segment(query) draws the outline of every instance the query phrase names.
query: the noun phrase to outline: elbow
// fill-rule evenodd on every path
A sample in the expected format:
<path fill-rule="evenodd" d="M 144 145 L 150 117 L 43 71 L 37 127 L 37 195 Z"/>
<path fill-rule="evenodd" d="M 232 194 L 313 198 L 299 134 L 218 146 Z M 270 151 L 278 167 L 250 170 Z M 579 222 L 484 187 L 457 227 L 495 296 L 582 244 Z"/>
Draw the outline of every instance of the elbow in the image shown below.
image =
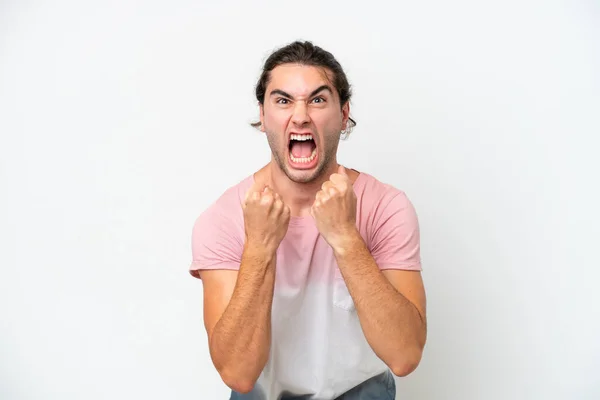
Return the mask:
<path fill-rule="evenodd" d="M 227 360 L 227 362 L 221 362 L 215 363 L 213 358 L 214 365 L 222 380 L 225 385 L 235 392 L 242 394 L 246 394 L 252 392 L 267 360 L 260 360 L 260 363 L 249 363 L 242 358 L 233 360 Z"/>
<path fill-rule="evenodd" d="M 242 359 L 225 360 L 221 357 L 216 356 L 217 353 L 211 348 L 211 357 L 215 368 L 224 384 L 233 391 L 242 394 L 246 394 L 252 392 L 261 372 L 262 368 L 258 368 L 258 365 L 250 365 Z"/>
<path fill-rule="evenodd" d="M 406 353 L 402 357 L 398 357 L 398 360 L 391 363 L 388 366 L 394 375 L 398 377 L 405 377 L 415 371 L 420 363 L 422 356 L 422 350 L 416 349 Z"/>
<path fill-rule="evenodd" d="M 227 371 L 219 371 L 221 378 L 226 385 L 232 390 L 238 393 L 243 394 L 247 394 L 253 390 L 256 382 L 256 379 L 245 377 L 240 376 Z"/>
<path fill-rule="evenodd" d="M 237 382 L 233 382 L 229 383 L 225 382 L 228 387 L 232 390 L 240 394 L 246 394 L 250 393 L 253 389 L 254 388 L 254 384 L 249 381 L 239 381 Z"/>
<path fill-rule="evenodd" d="M 417 369 L 418 363 L 400 363 L 402 364 L 398 364 L 391 366 L 390 367 L 390 368 L 393 374 L 398 377 L 405 377 L 407 376 L 415 370 Z"/>

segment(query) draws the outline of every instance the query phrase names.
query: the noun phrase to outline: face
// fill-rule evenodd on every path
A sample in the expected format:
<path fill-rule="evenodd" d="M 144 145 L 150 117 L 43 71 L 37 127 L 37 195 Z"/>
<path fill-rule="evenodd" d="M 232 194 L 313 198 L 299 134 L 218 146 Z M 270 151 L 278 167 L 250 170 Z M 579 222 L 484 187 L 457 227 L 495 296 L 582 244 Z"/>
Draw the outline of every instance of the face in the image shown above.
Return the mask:
<path fill-rule="evenodd" d="M 346 102 L 342 108 L 339 97 L 331 81 L 332 73 L 322 68 L 292 64 L 277 66 L 271 73 L 271 79 L 266 89 L 264 103 L 261 107 L 261 123 L 273 155 L 273 159 L 290 180 L 300 183 L 308 183 L 321 177 L 335 161 L 341 132 L 346 126 L 349 114 L 349 106 Z"/>

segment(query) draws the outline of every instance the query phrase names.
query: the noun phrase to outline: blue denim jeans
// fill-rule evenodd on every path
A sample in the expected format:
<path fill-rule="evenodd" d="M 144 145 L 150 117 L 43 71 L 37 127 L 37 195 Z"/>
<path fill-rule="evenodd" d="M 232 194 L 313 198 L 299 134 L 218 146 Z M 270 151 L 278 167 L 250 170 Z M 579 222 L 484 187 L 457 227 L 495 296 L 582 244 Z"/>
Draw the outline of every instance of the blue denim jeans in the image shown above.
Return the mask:
<path fill-rule="evenodd" d="M 336 398 L 335 400 L 395 400 L 396 390 L 396 385 L 392 373 L 389 371 L 369 379 Z M 256 389 L 248 393 L 243 394 L 232 391 L 230 400 L 311 400 L 311 395 L 293 396 L 284 394 L 277 399 L 266 399 L 264 395 L 259 393 Z"/>

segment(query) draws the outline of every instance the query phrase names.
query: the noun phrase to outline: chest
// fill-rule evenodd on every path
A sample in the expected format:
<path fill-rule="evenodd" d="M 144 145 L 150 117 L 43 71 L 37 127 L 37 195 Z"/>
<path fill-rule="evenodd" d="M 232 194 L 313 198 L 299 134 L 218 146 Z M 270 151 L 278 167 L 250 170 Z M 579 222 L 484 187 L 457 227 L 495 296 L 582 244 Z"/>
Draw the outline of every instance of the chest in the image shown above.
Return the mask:
<path fill-rule="evenodd" d="M 277 290 L 299 290 L 309 285 L 318 284 L 325 284 L 332 281 L 334 273 L 337 268 L 337 264 L 332 249 L 319 233 L 315 226 L 300 227 L 290 226 L 286 235 L 279 247 L 277 253 L 276 280 L 275 285 Z"/>

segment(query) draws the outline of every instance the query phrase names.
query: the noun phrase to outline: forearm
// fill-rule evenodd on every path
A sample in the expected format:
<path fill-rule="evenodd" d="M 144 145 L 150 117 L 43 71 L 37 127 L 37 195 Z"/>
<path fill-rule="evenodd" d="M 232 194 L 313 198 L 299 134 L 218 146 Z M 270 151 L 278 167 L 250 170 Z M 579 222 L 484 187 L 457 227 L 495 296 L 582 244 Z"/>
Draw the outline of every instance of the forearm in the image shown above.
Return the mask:
<path fill-rule="evenodd" d="M 211 356 L 216 367 L 225 383 L 239 391 L 246 391 L 251 390 L 268 360 L 271 337 L 271 312 L 275 275 L 275 254 L 270 254 L 246 248 L 243 254 L 236 284 L 231 300 L 215 327 L 210 338 L 210 346 Z"/>
<path fill-rule="evenodd" d="M 420 360 L 426 337 L 426 323 L 416 306 L 399 293 L 382 273 L 361 237 L 357 235 L 351 238 L 345 244 L 334 251 L 338 265 L 354 302 L 362 329 L 368 342 L 376 354 L 393 370 L 396 375 L 402 376 L 412 372 Z"/>

